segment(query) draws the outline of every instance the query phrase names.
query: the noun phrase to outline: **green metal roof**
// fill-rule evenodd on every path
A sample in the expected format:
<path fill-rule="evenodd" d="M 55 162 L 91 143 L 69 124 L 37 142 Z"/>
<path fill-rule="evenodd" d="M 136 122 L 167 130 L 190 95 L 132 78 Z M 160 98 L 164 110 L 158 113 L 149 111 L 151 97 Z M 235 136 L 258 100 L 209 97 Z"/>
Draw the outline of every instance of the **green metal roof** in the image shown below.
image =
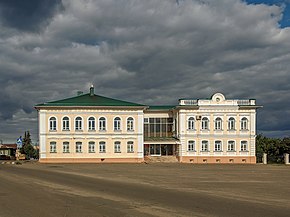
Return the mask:
<path fill-rule="evenodd" d="M 144 105 L 138 104 L 110 98 L 102 96 L 88 93 L 89 94 L 85 94 L 78 96 L 74 97 L 56 101 L 48 102 L 41 104 L 37 104 L 36 107 L 43 107 L 50 106 L 48 107 L 57 106 L 66 106 L 70 107 L 77 106 L 146 106 Z"/>

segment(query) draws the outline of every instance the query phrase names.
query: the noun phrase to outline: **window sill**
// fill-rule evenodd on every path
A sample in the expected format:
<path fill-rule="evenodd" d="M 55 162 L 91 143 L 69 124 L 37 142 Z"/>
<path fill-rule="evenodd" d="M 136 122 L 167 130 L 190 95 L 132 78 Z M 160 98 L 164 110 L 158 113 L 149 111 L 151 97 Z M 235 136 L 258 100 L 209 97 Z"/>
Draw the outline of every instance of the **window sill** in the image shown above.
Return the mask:
<path fill-rule="evenodd" d="M 49 132 L 57 132 L 57 130 L 49 130 Z"/>
<path fill-rule="evenodd" d="M 216 150 L 213 152 L 220 153 L 224 151 L 221 150 Z"/>
<path fill-rule="evenodd" d="M 205 151 L 201 150 L 203 151 L 199 151 L 203 153 L 209 152 L 211 151 L 206 150 L 208 151 Z"/>
<path fill-rule="evenodd" d="M 189 150 L 186 152 L 196 152 L 196 150 Z"/>
<path fill-rule="evenodd" d="M 250 152 L 247 150 L 240 150 L 242 151 L 238 151 L 241 152 Z"/>
<path fill-rule="evenodd" d="M 88 132 L 96 132 L 96 130 L 88 130 Z"/>
<path fill-rule="evenodd" d="M 70 131 L 70 129 L 62 129 L 62 131 Z"/>
<path fill-rule="evenodd" d="M 227 152 L 237 152 L 234 150 L 227 150 Z"/>
<path fill-rule="evenodd" d="M 56 153 L 58 152 L 49 152 L 52 154 Z"/>
<path fill-rule="evenodd" d="M 99 132 L 106 132 L 106 130 L 99 130 Z"/>
<path fill-rule="evenodd" d="M 114 130 L 114 132 L 122 132 L 122 130 Z"/>
<path fill-rule="evenodd" d="M 134 153 L 134 151 L 129 151 L 126 153 Z"/>
<path fill-rule="evenodd" d="M 121 151 L 119 152 L 115 151 L 114 153 L 121 153 Z"/>
<path fill-rule="evenodd" d="M 82 132 L 84 131 L 80 129 L 80 130 L 76 129 L 75 131 L 78 132 Z"/>
<path fill-rule="evenodd" d="M 107 153 L 105 151 L 103 152 L 98 152 L 102 154 Z"/>

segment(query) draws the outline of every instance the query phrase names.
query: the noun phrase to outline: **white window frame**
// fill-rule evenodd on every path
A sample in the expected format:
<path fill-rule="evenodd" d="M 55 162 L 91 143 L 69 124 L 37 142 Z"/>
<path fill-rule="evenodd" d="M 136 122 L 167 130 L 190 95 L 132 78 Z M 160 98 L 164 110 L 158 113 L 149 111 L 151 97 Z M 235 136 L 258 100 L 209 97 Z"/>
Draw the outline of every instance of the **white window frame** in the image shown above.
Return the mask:
<path fill-rule="evenodd" d="M 194 130 L 195 128 L 195 121 L 194 117 L 189 117 L 188 120 L 188 130 Z"/>
<path fill-rule="evenodd" d="M 119 141 L 115 141 L 114 144 L 114 153 L 121 153 L 121 142 Z"/>
<path fill-rule="evenodd" d="M 202 120 L 202 124 L 201 129 L 204 130 L 209 130 L 209 118 L 205 117 L 203 117 Z"/>
<path fill-rule="evenodd" d="M 222 118 L 218 117 L 215 119 L 215 130 L 222 130 Z"/>
<path fill-rule="evenodd" d="M 76 153 L 82 153 L 82 142 L 76 142 Z"/>
<path fill-rule="evenodd" d="M 98 123 L 99 121 L 99 131 L 106 131 L 106 118 L 104 117 L 100 117 Z"/>
<path fill-rule="evenodd" d="M 216 141 L 215 142 L 214 147 L 214 151 L 217 152 L 222 152 L 222 141 L 218 140 Z"/>
<path fill-rule="evenodd" d="M 96 129 L 96 124 L 95 117 L 89 117 L 88 120 L 88 130 L 91 131 L 95 131 Z"/>
<path fill-rule="evenodd" d="M 57 121 L 56 117 L 50 117 L 49 120 L 49 130 L 52 131 L 56 131 L 57 129 Z"/>
<path fill-rule="evenodd" d="M 235 150 L 235 141 L 231 140 L 229 142 L 228 140 L 227 151 L 232 152 L 236 151 Z"/>
<path fill-rule="evenodd" d="M 69 131 L 70 129 L 70 118 L 66 116 L 62 118 L 62 130 L 65 131 Z"/>
<path fill-rule="evenodd" d="M 95 153 L 95 142 L 93 141 L 89 141 L 88 146 L 88 152 L 91 153 Z"/>
<path fill-rule="evenodd" d="M 241 120 L 241 130 L 248 130 L 248 119 L 245 117 L 244 116 Z"/>
<path fill-rule="evenodd" d="M 204 139 L 201 143 L 201 152 L 209 152 L 209 141 L 205 140 Z"/>
<path fill-rule="evenodd" d="M 69 153 L 69 142 L 63 142 L 63 153 Z"/>
<path fill-rule="evenodd" d="M 188 143 L 188 152 L 195 152 L 196 151 L 195 148 L 195 141 L 193 140 L 189 140 Z"/>
<path fill-rule="evenodd" d="M 114 124 L 113 122 L 114 127 L 114 131 L 121 131 L 121 118 L 119 117 L 115 117 L 114 120 Z"/>
<path fill-rule="evenodd" d="M 236 127 L 235 126 L 236 123 L 234 122 L 236 122 L 234 117 L 230 117 L 228 120 L 228 130 L 235 130 Z"/>
<path fill-rule="evenodd" d="M 51 141 L 50 144 L 50 153 L 56 153 L 57 152 L 56 149 L 56 142 L 55 141 Z"/>
<path fill-rule="evenodd" d="M 104 141 L 100 141 L 99 144 L 99 153 L 106 153 L 106 142 Z"/>
<path fill-rule="evenodd" d="M 82 130 L 83 128 L 83 118 L 79 116 L 75 118 L 75 130 L 78 131 Z"/>
<path fill-rule="evenodd" d="M 242 142 L 241 140 L 241 151 L 244 152 L 248 151 L 248 141 L 243 140 Z"/>
<path fill-rule="evenodd" d="M 134 131 L 134 118 L 132 117 L 128 117 L 127 120 L 127 131 Z"/>
<path fill-rule="evenodd" d="M 127 144 L 127 153 L 134 153 L 134 142 L 132 141 L 128 141 Z"/>

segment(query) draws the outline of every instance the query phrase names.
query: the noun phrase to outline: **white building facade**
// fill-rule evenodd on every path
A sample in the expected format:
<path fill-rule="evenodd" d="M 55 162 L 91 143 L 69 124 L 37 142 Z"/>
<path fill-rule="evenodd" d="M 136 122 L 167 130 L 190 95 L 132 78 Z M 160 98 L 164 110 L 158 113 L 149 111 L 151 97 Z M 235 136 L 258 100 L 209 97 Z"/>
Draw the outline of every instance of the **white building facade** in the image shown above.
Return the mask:
<path fill-rule="evenodd" d="M 180 99 L 178 105 L 166 106 L 149 106 L 108 98 L 94 94 L 94 88 L 90 87 L 90 93 L 62 100 L 40 104 L 35 106 L 38 111 L 39 123 L 40 163 L 75 163 L 142 162 L 153 157 L 171 156 L 180 162 L 187 163 L 256 163 L 255 150 L 256 124 L 256 109 L 262 106 L 257 106 L 254 99 L 240 100 L 226 99 L 222 93 L 216 93 L 209 99 Z"/>

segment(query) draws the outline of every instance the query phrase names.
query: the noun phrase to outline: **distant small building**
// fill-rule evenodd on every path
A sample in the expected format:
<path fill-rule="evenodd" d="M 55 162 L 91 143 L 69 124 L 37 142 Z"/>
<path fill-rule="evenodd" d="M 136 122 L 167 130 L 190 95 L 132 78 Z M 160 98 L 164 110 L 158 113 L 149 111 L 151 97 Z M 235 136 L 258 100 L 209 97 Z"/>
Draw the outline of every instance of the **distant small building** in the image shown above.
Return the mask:
<path fill-rule="evenodd" d="M 16 148 L 17 150 L 17 145 L 15 144 L 0 144 L 0 160 L 4 160 L 13 159 L 15 158 Z"/>
<path fill-rule="evenodd" d="M 114 99 L 94 94 L 94 87 L 92 86 L 88 94 L 80 94 L 75 97 L 36 105 L 35 107 L 38 111 L 39 127 L 40 162 L 47 163 L 67 163 L 118 162 L 142 162 L 148 158 L 160 157 L 164 159 L 170 156 L 183 163 L 243 163 L 252 164 L 256 163 L 255 148 L 256 126 L 256 109 L 262 107 L 256 105 L 255 99 L 226 99 L 222 93 L 216 93 L 207 99 L 180 99 L 178 104 L 170 106 L 148 106 Z"/>

